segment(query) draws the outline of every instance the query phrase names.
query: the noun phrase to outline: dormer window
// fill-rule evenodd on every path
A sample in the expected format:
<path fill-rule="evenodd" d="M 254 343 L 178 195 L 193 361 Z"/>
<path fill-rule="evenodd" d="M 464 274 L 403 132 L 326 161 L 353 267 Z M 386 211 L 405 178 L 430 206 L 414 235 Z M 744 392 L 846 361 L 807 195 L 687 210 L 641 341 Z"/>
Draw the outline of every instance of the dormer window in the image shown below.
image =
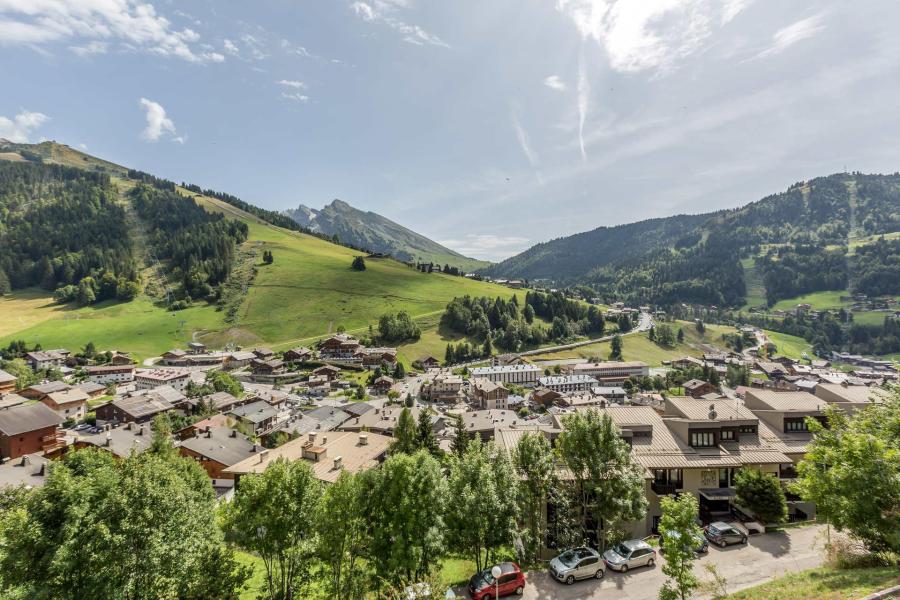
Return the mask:
<path fill-rule="evenodd" d="M 784 432 L 804 432 L 808 431 L 808 430 L 805 418 L 790 418 L 786 417 L 784 420 Z"/>
<path fill-rule="evenodd" d="M 720 437 L 721 441 L 735 441 L 735 430 L 725 430 L 723 429 L 720 433 Z"/>
<path fill-rule="evenodd" d="M 740 433 L 757 434 L 757 426 L 755 425 L 742 425 L 739 429 Z"/>
<path fill-rule="evenodd" d="M 690 445 L 695 448 L 712 447 L 716 446 L 715 439 L 715 434 L 712 432 L 690 432 Z"/>

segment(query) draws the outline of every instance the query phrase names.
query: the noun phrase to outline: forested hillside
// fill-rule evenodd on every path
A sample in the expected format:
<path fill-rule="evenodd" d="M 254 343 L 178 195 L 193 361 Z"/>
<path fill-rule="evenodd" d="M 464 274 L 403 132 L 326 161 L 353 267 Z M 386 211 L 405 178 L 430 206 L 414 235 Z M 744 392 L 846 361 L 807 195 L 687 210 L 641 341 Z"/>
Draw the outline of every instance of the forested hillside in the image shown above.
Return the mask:
<path fill-rule="evenodd" d="M 87 304 L 100 297 L 133 296 L 137 273 L 123 207 L 117 203 L 117 192 L 108 175 L 59 166 L 24 162 L 14 163 L 2 161 L 0 167 L 0 293 L 38 285 L 49 292 L 68 285 Z"/>

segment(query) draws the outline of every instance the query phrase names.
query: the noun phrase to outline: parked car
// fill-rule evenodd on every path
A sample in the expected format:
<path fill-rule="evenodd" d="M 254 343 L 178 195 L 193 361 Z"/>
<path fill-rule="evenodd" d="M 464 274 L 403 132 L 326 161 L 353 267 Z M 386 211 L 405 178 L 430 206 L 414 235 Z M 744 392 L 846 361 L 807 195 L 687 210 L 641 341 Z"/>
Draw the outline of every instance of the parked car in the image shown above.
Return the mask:
<path fill-rule="evenodd" d="M 472 576 L 469 583 L 468 590 L 472 600 L 485 600 L 499 596 L 505 596 L 513 594 L 522 595 L 525 587 L 525 576 L 517 563 L 511 562 L 505 562 L 497 565 L 500 569 L 501 573 L 498 579 L 494 579 L 491 568 L 485 570 Z"/>
<path fill-rule="evenodd" d="M 731 524 L 720 521 L 709 524 L 704 530 L 704 536 L 711 542 L 723 547 L 734 544 L 743 544 L 747 543 L 747 535 Z"/>
<path fill-rule="evenodd" d="M 648 544 L 642 540 L 627 540 L 617 544 L 603 554 L 603 558 L 607 567 L 617 571 L 625 572 L 632 568 L 643 566 L 654 566 L 656 559 L 656 551 Z"/>
<path fill-rule="evenodd" d="M 571 585 L 577 580 L 591 578 L 602 579 L 605 572 L 605 565 L 600 554 L 596 551 L 587 547 L 579 547 L 565 552 L 550 561 L 549 570 L 552 577 L 561 582 Z"/>
<path fill-rule="evenodd" d="M 708 552 L 709 548 L 708 540 L 703 536 L 698 534 L 692 534 L 689 541 L 685 544 L 690 546 L 696 554 L 703 554 Z M 670 538 L 676 538 L 680 537 L 680 532 L 672 532 L 668 534 Z M 662 547 L 664 540 L 662 533 L 660 536 L 660 546 Z"/>

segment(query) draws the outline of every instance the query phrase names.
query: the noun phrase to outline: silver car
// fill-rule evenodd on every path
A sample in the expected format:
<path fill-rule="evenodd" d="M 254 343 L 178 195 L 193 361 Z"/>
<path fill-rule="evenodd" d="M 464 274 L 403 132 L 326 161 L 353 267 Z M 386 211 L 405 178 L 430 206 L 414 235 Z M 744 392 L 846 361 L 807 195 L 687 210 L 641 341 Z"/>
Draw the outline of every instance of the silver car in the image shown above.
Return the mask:
<path fill-rule="evenodd" d="M 641 540 L 628 540 L 617 544 L 603 554 L 603 558 L 607 567 L 617 571 L 625 572 L 632 568 L 643 566 L 654 567 L 656 559 L 656 551 L 648 544 Z"/>
<path fill-rule="evenodd" d="M 602 579 L 605 572 L 605 565 L 599 552 L 587 547 L 579 547 L 565 552 L 550 561 L 549 572 L 554 579 L 569 585 L 573 584 L 576 580 L 592 578 Z"/>

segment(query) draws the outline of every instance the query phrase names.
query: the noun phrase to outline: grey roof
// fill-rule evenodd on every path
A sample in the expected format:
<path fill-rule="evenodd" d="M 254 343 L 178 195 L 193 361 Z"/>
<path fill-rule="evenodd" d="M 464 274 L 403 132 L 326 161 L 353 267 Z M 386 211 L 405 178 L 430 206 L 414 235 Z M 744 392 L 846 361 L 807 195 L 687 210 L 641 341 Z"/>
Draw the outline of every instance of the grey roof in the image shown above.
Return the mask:
<path fill-rule="evenodd" d="M 26 389 L 32 390 L 41 394 L 45 394 L 62 391 L 69 389 L 71 386 L 62 381 L 51 381 L 46 383 L 33 385 Z"/>
<path fill-rule="evenodd" d="M 0 370 L 0 383 L 4 383 L 17 380 L 17 378 L 11 374 L 1 369 Z"/>
<path fill-rule="evenodd" d="M 341 409 L 330 407 L 320 407 L 304 413 L 304 416 L 313 419 L 319 423 L 317 430 L 330 430 L 334 429 L 342 424 L 346 421 L 351 418 L 351 414 Z"/>
<path fill-rule="evenodd" d="M 10 436 L 58 425 L 63 420 L 57 413 L 42 403 L 36 403 L 28 405 L 19 405 L 0 410 L 0 433 Z"/>
<path fill-rule="evenodd" d="M 348 404 L 345 406 L 341 406 L 341 410 L 345 412 L 354 417 L 359 416 L 375 408 L 370 404 L 366 402 L 353 402 Z"/>
<path fill-rule="evenodd" d="M 266 402 L 261 400 L 233 408 L 228 412 L 239 418 L 255 424 L 262 422 L 277 415 L 278 411 Z"/>
<path fill-rule="evenodd" d="M 128 457 L 133 451 L 139 454 L 149 449 L 153 438 L 153 433 L 149 426 L 143 425 L 130 424 L 124 426 L 114 427 L 96 434 L 78 437 L 76 441 L 87 443 L 106 450 L 120 457 Z"/>
<path fill-rule="evenodd" d="M 43 485 L 49 471 L 46 467 L 50 461 L 40 454 L 33 453 L 0 464 L 0 490 L 10 487 L 17 487 L 21 485 L 32 487 L 39 487 Z"/>
<path fill-rule="evenodd" d="M 196 437 L 186 439 L 181 442 L 181 446 L 215 461 L 227 466 L 231 466 L 252 455 L 260 449 L 251 441 L 241 434 L 230 428 L 224 427 L 210 427 L 208 431 L 198 431 Z"/>
<path fill-rule="evenodd" d="M 227 392 L 221 391 L 223 392 L 216 392 L 207 396 L 203 396 L 202 399 L 211 405 L 217 412 L 229 408 L 239 401 L 237 398 Z M 197 406 L 202 397 L 188 398 L 188 402 L 193 406 Z"/>
<path fill-rule="evenodd" d="M 112 401 L 112 404 L 130 415 L 134 418 L 139 418 L 171 410 L 174 406 L 165 397 L 157 393 L 149 393 L 145 394 L 139 394 L 118 398 Z M 157 390 L 150 390 L 154 392 Z"/>
<path fill-rule="evenodd" d="M 74 386 L 75 389 L 79 389 L 88 394 L 107 389 L 105 385 L 89 381 L 84 381 Z"/>

